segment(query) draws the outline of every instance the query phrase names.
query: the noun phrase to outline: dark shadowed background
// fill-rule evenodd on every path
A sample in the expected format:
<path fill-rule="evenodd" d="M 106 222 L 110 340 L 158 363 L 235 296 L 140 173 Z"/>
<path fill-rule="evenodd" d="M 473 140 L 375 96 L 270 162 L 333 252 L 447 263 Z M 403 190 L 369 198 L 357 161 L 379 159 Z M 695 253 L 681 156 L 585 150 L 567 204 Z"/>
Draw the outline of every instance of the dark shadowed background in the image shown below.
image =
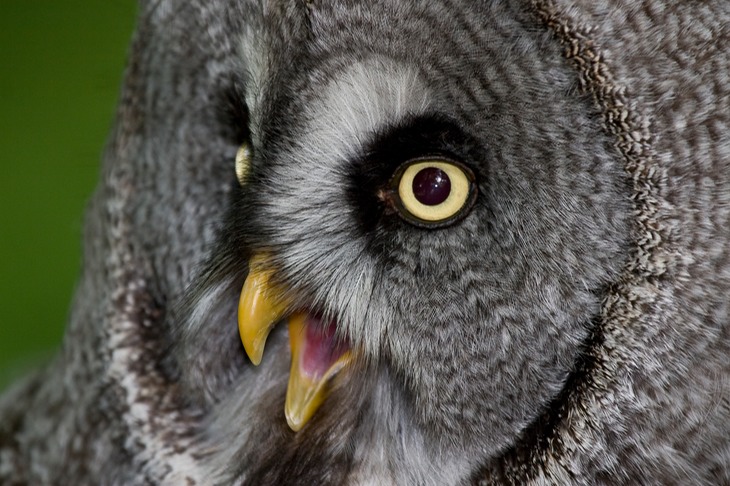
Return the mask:
<path fill-rule="evenodd" d="M 84 207 L 98 179 L 100 156 L 112 121 L 137 5 L 131 0 L 0 0 L 0 254 L 0 390 L 16 374 L 50 356 L 60 343 L 81 261 L 81 235 Z"/>

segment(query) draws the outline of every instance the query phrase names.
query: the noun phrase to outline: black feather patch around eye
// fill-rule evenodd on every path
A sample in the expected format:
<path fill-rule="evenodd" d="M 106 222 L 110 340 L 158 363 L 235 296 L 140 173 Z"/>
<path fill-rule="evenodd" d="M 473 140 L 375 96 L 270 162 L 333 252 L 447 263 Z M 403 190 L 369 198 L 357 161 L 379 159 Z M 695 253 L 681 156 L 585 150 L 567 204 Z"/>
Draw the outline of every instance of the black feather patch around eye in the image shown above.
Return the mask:
<path fill-rule="evenodd" d="M 218 91 L 217 107 L 218 118 L 221 122 L 224 136 L 236 146 L 239 146 L 245 143 L 250 143 L 249 114 L 248 108 L 245 102 L 245 95 L 242 80 L 232 76 L 225 79 Z"/>
<path fill-rule="evenodd" d="M 486 149 L 480 146 L 477 141 L 455 122 L 442 115 L 437 114 L 411 118 L 375 134 L 363 148 L 362 156 L 352 162 L 349 198 L 364 232 L 368 233 L 372 231 L 384 215 L 392 211 L 378 196 L 379 192 L 387 187 L 394 174 L 406 161 L 429 158 L 455 160 L 473 169 L 477 178 L 483 180 L 484 174 L 479 171 L 488 159 Z"/>

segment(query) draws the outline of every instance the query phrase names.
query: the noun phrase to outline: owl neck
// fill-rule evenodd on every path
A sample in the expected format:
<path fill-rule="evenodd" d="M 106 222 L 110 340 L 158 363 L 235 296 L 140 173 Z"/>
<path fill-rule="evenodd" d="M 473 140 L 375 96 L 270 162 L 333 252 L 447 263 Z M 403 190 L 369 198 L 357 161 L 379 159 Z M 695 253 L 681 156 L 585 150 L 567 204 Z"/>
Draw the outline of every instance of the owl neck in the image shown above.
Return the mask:
<path fill-rule="evenodd" d="M 215 415 L 219 417 L 241 416 L 235 410 L 242 411 L 241 422 L 245 424 L 232 439 L 222 436 L 232 429 L 219 422 L 211 431 L 212 442 L 229 444 L 218 460 L 213 461 L 220 469 L 210 473 L 216 477 L 222 477 L 226 483 L 253 485 L 312 485 L 399 485 L 404 484 L 437 485 L 461 484 L 468 478 L 474 465 L 464 458 L 469 456 L 431 437 L 423 427 L 415 423 L 408 401 L 388 370 L 383 368 L 363 374 L 357 385 L 351 382 L 338 384 L 331 397 L 305 428 L 295 434 L 289 429 L 283 417 L 284 392 L 288 371 L 282 360 L 270 360 L 244 376 L 239 392 L 219 405 L 221 409 Z M 277 335 L 269 350 L 285 352 L 286 342 Z M 256 401 L 256 407 L 249 406 L 252 399 Z"/>

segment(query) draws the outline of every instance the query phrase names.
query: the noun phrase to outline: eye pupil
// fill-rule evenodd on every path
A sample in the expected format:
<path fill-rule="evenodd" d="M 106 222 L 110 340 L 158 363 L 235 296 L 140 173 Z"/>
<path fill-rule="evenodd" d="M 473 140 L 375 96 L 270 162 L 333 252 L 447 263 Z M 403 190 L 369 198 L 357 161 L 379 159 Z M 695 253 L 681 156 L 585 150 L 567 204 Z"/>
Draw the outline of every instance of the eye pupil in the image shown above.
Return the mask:
<path fill-rule="evenodd" d="M 440 204 L 446 200 L 451 192 L 451 182 L 447 174 L 439 168 L 433 167 L 428 167 L 421 170 L 415 175 L 412 185 L 413 193 L 416 199 L 421 203 L 425 205 L 432 206 Z"/>

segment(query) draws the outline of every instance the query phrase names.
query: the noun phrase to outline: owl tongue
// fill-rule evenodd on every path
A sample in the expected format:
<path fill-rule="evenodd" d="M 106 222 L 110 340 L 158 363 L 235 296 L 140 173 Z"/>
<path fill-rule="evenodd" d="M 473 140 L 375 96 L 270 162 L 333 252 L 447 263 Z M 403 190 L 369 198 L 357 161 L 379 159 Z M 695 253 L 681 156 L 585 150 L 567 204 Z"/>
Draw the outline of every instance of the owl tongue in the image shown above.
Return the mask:
<path fill-rule="evenodd" d="M 300 430 L 316 411 L 327 397 L 329 381 L 351 361 L 351 353 L 349 345 L 336 337 L 336 322 L 323 323 L 319 316 L 301 312 L 289 317 L 289 334 L 292 360 L 286 400 L 285 411 L 288 424 L 295 431 Z"/>
<path fill-rule="evenodd" d="M 307 314 L 304 314 L 304 330 L 298 331 L 304 334 L 294 339 L 300 342 L 302 347 L 300 354 L 300 371 L 305 375 L 313 377 L 323 376 L 331 367 L 349 348 L 347 344 L 338 340 L 335 335 L 336 329 L 336 324 L 333 320 L 324 326 L 320 317 Z"/>

